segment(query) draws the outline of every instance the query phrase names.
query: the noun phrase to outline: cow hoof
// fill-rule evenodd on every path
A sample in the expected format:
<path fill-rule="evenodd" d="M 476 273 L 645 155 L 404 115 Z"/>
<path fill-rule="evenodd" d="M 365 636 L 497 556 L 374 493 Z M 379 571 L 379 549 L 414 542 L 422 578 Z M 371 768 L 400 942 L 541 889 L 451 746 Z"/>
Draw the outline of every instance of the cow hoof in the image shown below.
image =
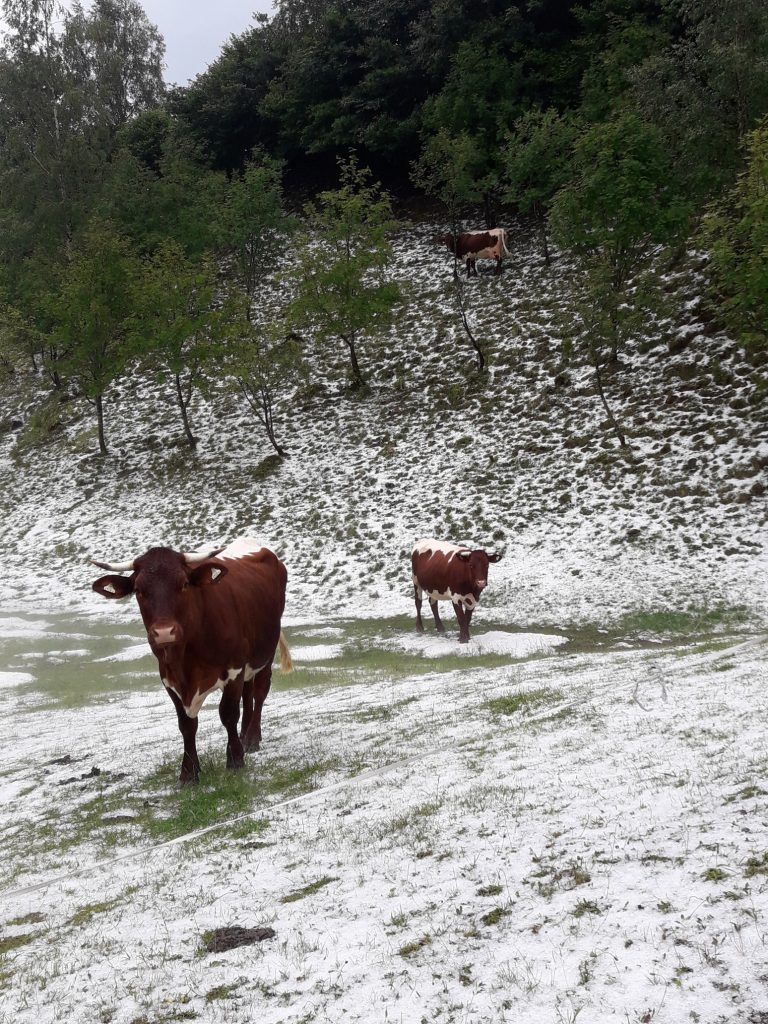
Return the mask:
<path fill-rule="evenodd" d="M 256 752 L 260 749 L 260 743 L 257 739 L 252 741 L 248 742 L 243 741 L 243 748 L 245 754 Z"/>
<path fill-rule="evenodd" d="M 422 634 L 424 633 L 424 626 L 421 624 L 417 624 L 415 628 L 417 633 Z"/>
<path fill-rule="evenodd" d="M 458 642 L 461 644 L 466 644 L 469 642 L 469 638 L 460 637 Z"/>
<path fill-rule="evenodd" d="M 178 788 L 183 789 L 192 786 L 198 785 L 199 781 L 199 775 L 183 775 L 179 777 L 178 784 Z"/>

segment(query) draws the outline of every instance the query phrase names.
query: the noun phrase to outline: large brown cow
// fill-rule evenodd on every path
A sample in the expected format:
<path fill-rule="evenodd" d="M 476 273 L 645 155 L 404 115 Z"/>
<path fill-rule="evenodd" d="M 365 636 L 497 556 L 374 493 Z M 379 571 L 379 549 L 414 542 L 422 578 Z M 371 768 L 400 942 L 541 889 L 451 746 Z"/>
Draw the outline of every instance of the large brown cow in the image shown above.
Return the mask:
<path fill-rule="evenodd" d="M 437 630 L 441 634 L 445 632 L 438 610 L 438 601 L 449 600 L 453 603 L 459 625 L 459 643 L 469 642 L 469 626 L 472 614 L 487 583 L 489 563 L 499 562 L 501 555 L 437 540 L 431 537 L 417 542 L 412 553 L 412 569 L 417 618 L 416 627 L 419 632 L 423 632 L 424 628 L 421 616 L 422 595 L 427 594 Z"/>
<path fill-rule="evenodd" d="M 245 751 L 258 749 L 261 738 L 261 709 L 270 687 L 272 663 L 279 644 L 281 671 L 291 671 L 290 655 L 281 628 L 287 577 L 286 568 L 273 553 L 250 538 L 242 538 L 224 548 L 190 555 L 157 546 L 129 562 L 116 564 L 93 561 L 93 565 L 131 575 L 106 575 L 93 582 L 92 589 L 106 598 L 119 599 L 135 593 L 152 652 L 158 660 L 161 679 L 175 707 L 184 746 L 179 782 L 183 784 L 198 780 L 200 768 L 195 742 L 199 711 L 207 696 L 217 690 L 223 691 L 218 712 L 228 736 L 226 756 L 229 768 L 242 768 Z M 243 719 L 240 736 L 237 731 L 241 697 L 243 702 Z"/>
<path fill-rule="evenodd" d="M 506 245 L 506 232 L 504 228 L 493 228 L 483 232 L 474 233 L 448 234 L 439 237 L 438 242 L 445 247 L 459 259 L 466 258 L 467 277 L 473 273 L 477 275 L 476 263 L 477 259 L 494 259 L 496 266 L 496 275 L 502 274 L 502 259 L 504 254 L 510 255 Z"/>

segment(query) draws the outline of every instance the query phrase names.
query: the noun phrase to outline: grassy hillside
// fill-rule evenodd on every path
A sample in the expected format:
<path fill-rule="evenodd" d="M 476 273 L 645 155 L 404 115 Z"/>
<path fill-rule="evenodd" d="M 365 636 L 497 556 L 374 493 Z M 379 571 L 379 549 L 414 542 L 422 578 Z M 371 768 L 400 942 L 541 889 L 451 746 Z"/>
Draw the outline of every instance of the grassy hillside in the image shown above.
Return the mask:
<path fill-rule="evenodd" d="M 361 360 L 371 379 L 370 393 L 357 396 L 344 388 L 340 372 L 343 351 L 313 357 L 312 379 L 281 408 L 278 428 L 291 457 L 277 461 L 235 392 L 219 380 L 191 412 L 200 447 L 195 455 L 185 446 L 171 395 L 145 373 L 116 387 L 106 401 L 107 428 L 114 453 L 99 459 L 89 409 L 78 400 L 51 405 L 44 423 L 26 420 L 29 397 L 17 391 L 3 399 L 0 475 L 3 575 L 0 593 L 5 607 L 108 608 L 89 593 L 88 555 L 124 559 L 157 542 L 189 547 L 250 532 L 262 537 L 289 565 L 289 614 L 324 616 L 404 612 L 410 609 L 409 549 L 415 537 L 431 534 L 503 550 L 483 604 L 498 622 L 605 622 L 640 611 L 718 614 L 735 606 L 761 616 L 764 603 L 765 468 L 768 463 L 768 427 L 755 376 L 736 346 L 701 319 L 698 275 L 691 266 L 668 279 L 669 296 L 682 295 L 684 314 L 650 323 L 605 382 L 609 398 L 629 435 L 633 458 L 625 458 L 609 428 L 588 365 L 564 365 L 561 349 L 570 318 L 567 268 L 560 259 L 547 269 L 525 227 L 510 230 L 511 257 L 500 280 L 483 271 L 468 284 L 471 323 L 489 350 L 489 372 L 478 375 L 452 299 L 450 259 L 433 244 L 435 225 L 414 223 L 397 237 L 395 273 L 407 288 L 408 301 L 386 340 L 362 346 Z M 264 290 L 263 316 L 280 296 L 280 271 Z"/>

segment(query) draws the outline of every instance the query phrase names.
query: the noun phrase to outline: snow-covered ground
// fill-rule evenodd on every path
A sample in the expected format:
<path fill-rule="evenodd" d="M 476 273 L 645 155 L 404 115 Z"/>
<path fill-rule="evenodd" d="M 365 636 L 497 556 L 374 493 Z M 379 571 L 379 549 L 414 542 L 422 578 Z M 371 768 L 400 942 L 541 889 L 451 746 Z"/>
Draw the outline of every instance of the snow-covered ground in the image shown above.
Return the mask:
<path fill-rule="evenodd" d="M 344 351 L 312 354 L 311 388 L 287 395 L 278 415 L 278 435 L 291 454 L 282 464 L 273 458 L 257 423 L 225 383 L 192 406 L 192 422 L 200 443 L 195 456 L 184 446 L 172 396 L 148 374 L 113 388 L 105 401 L 110 458 L 96 456 L 92 411 L 80 402 L 66 402 L 55 412 L 60 422 L 44 445 L 25 450 L 11 425 L 25 415 L 19 388 L 0 393 L 0 513 L 2 517 L 0 596 L 3 609 L 84 609 L 119 618 L 122 613 L 90 592 L 89 556 L 124 560 L 159 542 L 189 548 L 246 534 L 265 538 L 289 569 L 288 612 L 294 616 L 402 614 L 410 596 L 409 552 L 416 537 L 432 535 L 502 550 L 485 599 L 497 617 L 515 624 L 613 621 L 627 612 L 744 606 L 764 621 L 766 569 L 765 535 L 768 426 L 757 383 L 738 348 L 697 320 L 694 272 L 668 282 L 688 296 L 679 321 L 650 319 L 647 332 L 622 354 L 622 367 L 606 376 L 606 392 L 630 438 L 634 460 L 624 459 L 604 417 L 589 366 L 563 363 L 563 343 L 572 320 L 566 274 L 557 260 L 548 271 L 526 232 L 512 231 L 512 256 L 501 279 L 483 274 L 466 286 L 470 320 L 488 350 L 489 373 L 478 377 L 452 298 L 450 259 L 431 243 L 435 225 L 416 225 L 397 238 L 395 273 L 410 297 L 387 338 L 361 342 L 360 361 L 371 382 L 370 393 L 360 398 L 343 391 Z M 266 289 L 258 307 L 265 318 L 280 297 L 280 282 Z"/>
<path fill-rule="evenodd" d="M 483 646 L 503 648 L 501 630 L 477 630 L 475 646 L 456 662 L 434 656 L 434 637 L 422 637 L 429 655 L 390 672 L 392 623 L 370 624 L 362 640 L 351 624 L 340 637 L 345 659 L 368 658 L 368 668 L 339 686 L 340 657 L 308 626 L 289 631 L 294 647 L 317 645 L 322 656 L 297 689 L 278 684 L 265 706 L 263 750 L 249 757 L 244 775 L 223 778 L 224 734 L 212 703 L 203 710 L 200 737 L 204 776 L 200 789 L 178 793 L 172 786 L 181 751 L 172 707 L 157 683 L 134 680 L 125 662 L 106 665 L 89 698 L 73 678 L 53 701 L 48 687 L 0 688 L 0 810 L 4 879 L 0 928 L 0 1022 L 106 1021 L 121 1024 L 191 1020 L 241 1022 L 375 1021 L 550 1024 L 562 1021 L 730 1024 L 768 1020 L 768 900 L 766 640 L 723 635 L 717 641 L 583 651 L 543 635 L 535 658 L 482 661 Z M 204 943 L 214 928 L 273 928 L 273 937 L 224 952 L 206 953 Z M 93 637 L 93 653 L 109 641 Z"/>
<path fill-rule="evenodd" d="M 736 347 L 699 321 L 693 292 L 683 322 L 651 322 L 605 385 L 632 444 L 632 461 L 619 454 L 585 366 L 562 364 L 561 348 L 569 311 L 566 279 L 557 263 L 547 272 L 525 233 L 514 232 L 513 255 L 501 280 L 482 275 L 467 287 L 473 327 L 489 348 L 489 374 L 477 377 L 450 298 L 450 261 L 429 244 L 435 227 L 421 224 L 398 238 L 396 272 L 412 296 L 386 342 L 361 345 L 372 391 L 355 398 L 337 384 L 341 353 L 315 362 L 311 389 L 294 394 L 281 410 L 278 430 L 292 457 L 279 464 L 239 404 L 223 387 L 192 407 L 198 454 L 184 449 L 169 396 L 158 382 L 138 377 L 108 395 L 109 459 L 96 458 L 92 425 L 77 401 L 62 404 L 59 424 L 42 447 L 23 448 L 16 429 L 0 432 L 0 729 L 0 850 L 5 868 L 0 901 L 0 1022 L 139 1024 L 202 1021 L 574 1024 L 765 1023 L 768 1019 L 768 878 L 765 630 L 768 431 L 756 384 Z M 223 734 L 213 702 L 203 709 L 199 738 L 204 776 L 198 789 L 176 791 L 181 741 L 132 602 L 106 603 L 91 593 L 88 556 L 122 560 L 159 542 L 189 549 L 249 533 L 263 537 L 289 566 L 287 628 L 297 672 L 275 684 L 264 711 L 264 747 L 238 776 L 225 774 Z M 415 635 L 408 555 L 414 539 L 426 534 L 501 549 L 464 649 L 450 636 Z M 205 952 L 206 933 L 224 926 L 272 927 L 275 936 L 225 952 Z M 0 427 L 25 414 L 24 396 L 0 393 Z M 696 291 L 696 275 L 669 284 Z"/>

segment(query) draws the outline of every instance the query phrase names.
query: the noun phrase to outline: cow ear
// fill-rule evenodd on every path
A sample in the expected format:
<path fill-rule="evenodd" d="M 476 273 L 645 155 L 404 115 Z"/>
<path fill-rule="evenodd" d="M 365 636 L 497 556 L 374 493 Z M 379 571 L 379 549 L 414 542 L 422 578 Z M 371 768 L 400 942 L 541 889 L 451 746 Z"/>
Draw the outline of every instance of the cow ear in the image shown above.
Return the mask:
<path fill-rule="evenodd" d="M 92 587 L 93 591 L 100 594 L 104 597 L 110 599 L 118 599 L 125 598 L 134 592 L 134 576 L 106 575 L 93 582 Z"/>
<path fill-rule="evenodd" d="M 500 553 L 488 553 L 487 555 L 489 563 L 496 563 L 500 561 L 502 557 Z"/>
<path fill-rule="evenodd" d="M 471 556 L 471 552 L 467 551 L 459 551 L 457 554 L 457 558 L 463 561 L 469 561 Z"/>
<path fill-rule="evenodd" d="M 192 585 L 201 587 L 211 585 L 217 583 L 227 575 L 228 571 L 227 567 L 218 561 L 211 560 L 207 560 L 196 566 L 190 573 L 188 582 Z"/>

